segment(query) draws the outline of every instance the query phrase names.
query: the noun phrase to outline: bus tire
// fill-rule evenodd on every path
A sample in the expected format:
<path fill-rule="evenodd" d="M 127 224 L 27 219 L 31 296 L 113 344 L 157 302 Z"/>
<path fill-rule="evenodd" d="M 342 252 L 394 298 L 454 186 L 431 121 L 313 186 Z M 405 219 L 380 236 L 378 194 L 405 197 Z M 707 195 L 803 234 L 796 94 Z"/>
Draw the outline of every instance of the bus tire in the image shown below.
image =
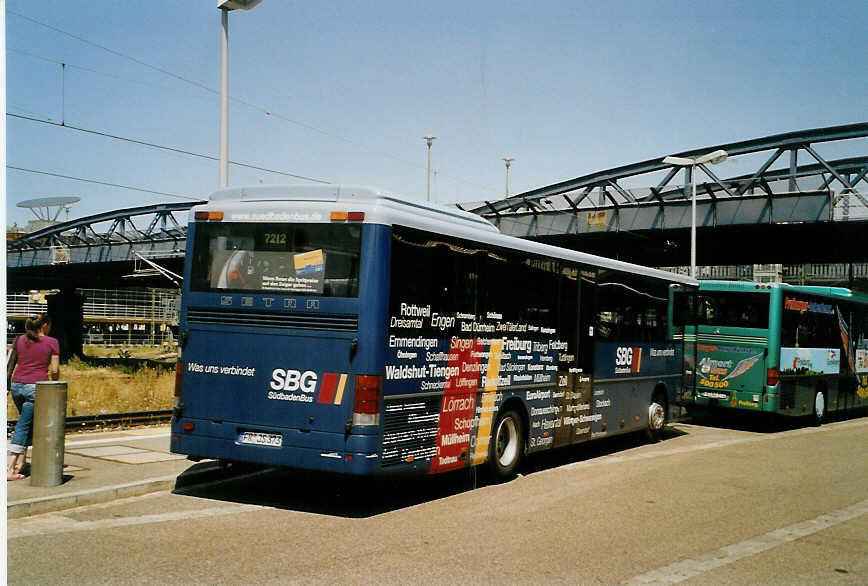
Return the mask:
<path fill-rule="evenodd" d="M 663 430 L 666 423 L 666 403 L 665 394 L 658 390 L 654 392 L 648 408 L 648 424 L 646 428 L 646 435 L 650 442 L 657 442 L 661 439 Z"/>
<path fill-rule="evenodd" d="M 821 390 L 816 390 L 813 405 L 812 418 L 815 426 L 822 426 L 826 413 L 826 400 L 825 393 Z"/>
<path fill-rule="evenodd" d="M 489 448 L 489 456 L 488 460 L 489 470 L 494 480 L 500 482 L 511 478 L 515 475 L 524 452 L 524 426 L 522 418 L 516 410 L 508 409 L 499 415 L 494 426 Z"/>

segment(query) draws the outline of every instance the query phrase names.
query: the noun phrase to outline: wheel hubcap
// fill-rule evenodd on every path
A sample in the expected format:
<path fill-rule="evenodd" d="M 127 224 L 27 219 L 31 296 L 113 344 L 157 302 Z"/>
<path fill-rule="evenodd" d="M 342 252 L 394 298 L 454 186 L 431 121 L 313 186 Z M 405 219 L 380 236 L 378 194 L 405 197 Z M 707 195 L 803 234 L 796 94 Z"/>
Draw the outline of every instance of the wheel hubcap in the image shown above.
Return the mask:
<path fill-rule="evenodd" d="M 659 430 L 663 428 L 665 420 L 665 411 L 662 405 L 655 402 L 649 406 L 649 426 L 654 430 Z"/>
<path fill-rule="evenodd" d="M 498 426 L 496 437 L 496 456 L 500 465 L 505 467 L 510 465 L 514 461 L 517 456 L 518 448 L 518 442 L 515 422 L 509 416 L 502 420 Z"/>
<path fill-rule="evenodd" d="M 824 410 L 825 404 L 824 397 L 822 393 L 817 393 L 815 397 L 815 413 L 818 418 L 822 418 L 824 414 Z"/>

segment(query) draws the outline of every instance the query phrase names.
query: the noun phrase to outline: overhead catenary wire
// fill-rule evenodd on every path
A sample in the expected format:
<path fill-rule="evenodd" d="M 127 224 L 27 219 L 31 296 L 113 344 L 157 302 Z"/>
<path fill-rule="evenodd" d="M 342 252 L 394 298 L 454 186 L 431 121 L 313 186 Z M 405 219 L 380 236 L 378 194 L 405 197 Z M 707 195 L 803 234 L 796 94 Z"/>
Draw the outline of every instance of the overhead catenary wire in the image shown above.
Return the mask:
<path fill-rule="evenodd" d="M 6 164 L 6 168 L 13 170 L 55 177 L 65 179 L 89 183 L 106 186 L 172 197 L 196 201 L 202 201 L 206 198 L 178 194 L 153 190 L 90 179 L 71 176 L 47 171 L 31 169 Z"/>
<path fill-rule="evenodd" d="M 137 64 L 213 94 L 219 95 L 219 91 L 205 84 L 183 76 L 161 67 L 146 62 L 133 56 L 89 40 L 79 35 L 70 32 L 7 8 L 7 13 L 18 17 L 119 57 L 129 60 Z M 346 143 L 380 156 L 386 157 L 416 168 L 427 168 L 423 165 L 420 165 L 396 155 L 375 148 L 362 142 L 328 131 L 318 127 L 283 115 L 271 109 L 229 95 L 229 100 L 273 118 L 280 120 Z M 490 187 L 476 184 L 471 181 L 440 171 L 440 175 L 475 188 L 487 191 L 495 191 Z"/>
<path fill-rule="evenodd" d="M 49 125 L 117 140 L 195 157 L 216 161 L 218 157 L 154 143 L 108 133 L 44 119 L 7 112 L 6 116 Z M 329 181 L 278 170 L 270 169 L 246 163 L 230 161 L 231 165 L 285 176 L 320 183 L 329 184 Z"/>
<path fill-rule="evenodd" d="M 165 91 L 180 91 L 179 86 L 134 79 L 116 74 L 103 71 L 57 59 L 48 57 L 12 47 L 7 47 L 6 52 L 25 56 L 33 59 L 89 73 L 130 84 L 153 88 Z M 198 99 L 205 100 L 211 99 L 200 95 L 187 94 Z"/>

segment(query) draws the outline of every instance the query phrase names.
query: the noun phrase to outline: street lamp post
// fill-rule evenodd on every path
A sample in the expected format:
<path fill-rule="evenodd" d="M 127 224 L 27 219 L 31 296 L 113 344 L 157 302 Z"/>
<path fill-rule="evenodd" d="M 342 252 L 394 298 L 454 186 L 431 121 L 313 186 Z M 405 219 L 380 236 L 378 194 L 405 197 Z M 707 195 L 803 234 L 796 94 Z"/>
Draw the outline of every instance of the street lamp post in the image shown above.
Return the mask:
<path fill-rule="evenodd" d="M 433 141 L 438 137 L 431 135 L 427 135 L 423 137 L 427 144 L 427 190 L 426 201 L 430 201 L 431 197 L 431 148 Z"/>
<path fill-rule="evenodd" d="M 691 277 L 696 279 L 696 212 L 697 208 L 696 199 L 696 167 L 707 163 L 718 164 L 726 160 L 728 155 L 726 151 L 722 150 L 717 150 L 693 159 L 673 156 L 668 156 L 663 159 L 663 164 L 668 164 L 686 167 L 690 167 L 691 173 L 691 185 L 692 195 L 691 212 L 692 216 L 691 223 Z"/>
<path fill-rule="evenodd" d="M 512 162 L 515 160 L 514 157 L 506 156 L 501 159 L 505 162 L 506 170 L 505 198 L 509 198 L 509 170 Z"/>
<path fill-rule="evenodd" d="M 237 9 L 250 10 L 259 4 L 262 0 L 218 0 L 217 5 L 221 12 L 221 55 L 220 124 L 220 149 L 219 172 L 219 187 L 224 188 L 228 186 L 228 15 L 229 11 Z"/>

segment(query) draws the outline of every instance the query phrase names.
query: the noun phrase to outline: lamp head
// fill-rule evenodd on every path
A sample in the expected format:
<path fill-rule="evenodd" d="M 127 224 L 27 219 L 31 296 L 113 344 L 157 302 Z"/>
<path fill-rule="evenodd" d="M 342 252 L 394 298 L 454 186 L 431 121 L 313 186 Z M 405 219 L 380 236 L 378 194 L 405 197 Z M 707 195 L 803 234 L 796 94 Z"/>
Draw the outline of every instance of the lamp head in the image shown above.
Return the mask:
<path fill-rule="evenodd" d="M 217 5 L 218 9 L 230 11 L 236 9 L 249 10 L 253 8 L 261 2 L 261 0 L 218 0 Z"/>
<path fill-rule="evenodd" d="M 661 161 L 665 164 L 683 166 L 690 166 L 694 164 L 694 160 L 686 158 L 673 156 L 667 156 Z"/>
<path fill-rule="evenodd" d="M 728 153 L 724 150 L 720 149 L 699 157 L 695 160 L 696 164 L 701 164 L 709 162 L 714 165 L 721 163 L 727 159 Z"/>

